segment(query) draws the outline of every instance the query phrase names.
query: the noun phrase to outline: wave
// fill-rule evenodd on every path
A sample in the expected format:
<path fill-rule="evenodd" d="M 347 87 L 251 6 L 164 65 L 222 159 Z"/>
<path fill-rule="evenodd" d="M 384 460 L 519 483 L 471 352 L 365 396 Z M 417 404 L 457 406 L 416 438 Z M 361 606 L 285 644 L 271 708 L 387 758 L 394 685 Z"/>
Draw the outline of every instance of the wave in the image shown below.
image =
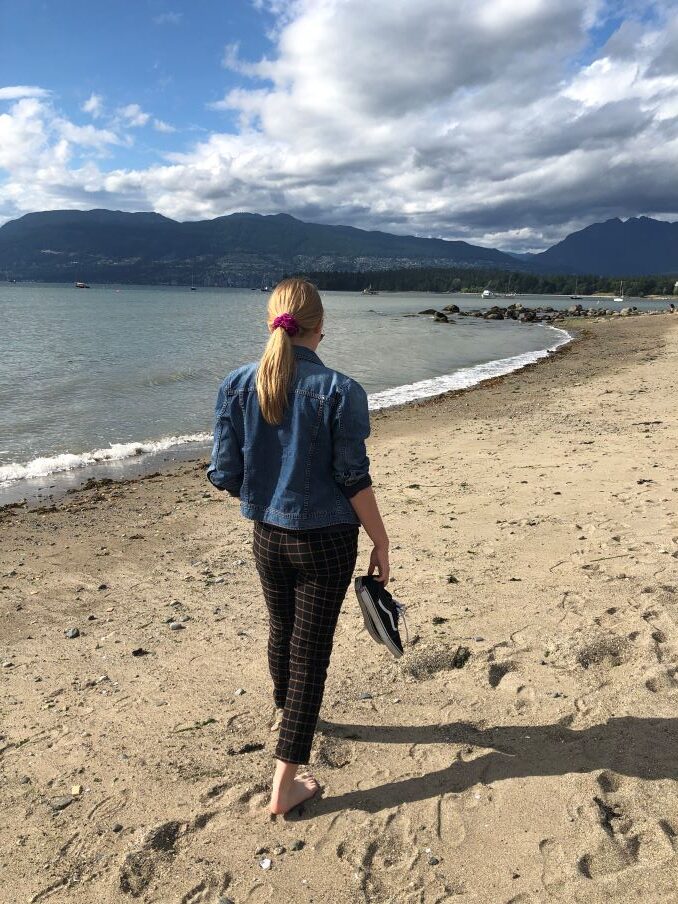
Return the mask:
<path fill-rule="evenodd" d="M 369 409 L 377 410 L 440 395 L 450 391 L 469 388 L 486 380 L 507 374 L 533 363 L 547 356 L 572 340 L 573 336 L 566 331 L 555 327 L 547 326 L 561 337 L 550 347 L 484 363 L 461 369 L 450 374 L 396 387 L 368 395 Z"/>
<path fill-rule="evenodd" d="M 116 443 L 106 448 L 80 454 L 64 453 L 50 457 L 39 457 L 25 464 L 11 464 L 0 467 L 0 485 L 24 479 L 45 477 L 51 474 L 73 470 L 97 463 L 117 461 L 149 453 L 160 452 L 191 443 L 203 443 L 211 441 L 212 434 L 202 433 L 167 437 L 152 441 Z"/>
<path fill-rule="evenodd" d="M 564 330 L 549 326 L 559 337 L 558 341 L 550 347 L 484 363 L 461 369 L 450 374 L 396 387 L 367 395 L 370 410 L 377 410 L 443 394 L 449 391 L 468 388 L 489 379 L 509 373 L 542 359 L 574 338 Z M 106 448 L 80 454 L 64 453 L 50 457 L 39 457 L 25 464 L 12 463 L 0 467 L 0 486 L 31 478 L 41 478 L 56 473 L 74 470 L 98 463 L 119 461 L 149 453 L 156 453 L 195 443 L 210 443 L 213 434 L 199 433 L 174 436 L 139 442 L 116 443 Z"/>

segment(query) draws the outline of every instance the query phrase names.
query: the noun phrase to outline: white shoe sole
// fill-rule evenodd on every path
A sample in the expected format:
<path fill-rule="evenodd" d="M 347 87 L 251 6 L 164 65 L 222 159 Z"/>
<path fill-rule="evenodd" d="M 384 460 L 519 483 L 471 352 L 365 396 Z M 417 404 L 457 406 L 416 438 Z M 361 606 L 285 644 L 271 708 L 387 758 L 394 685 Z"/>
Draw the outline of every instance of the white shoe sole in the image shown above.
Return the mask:
<path fill-rule="evenodd" d="M 363 586 L 360 578 L 355 578 L 355 588 L 365 621 L 366 626 L 369 632 L 374 639 L 384 643 L 388 650 L 393 654 L 395 658 L 400 658 L 403 654 L 401 650 L 395 645 L 387 631 L 383 626 L 382 622 L 371 596 L 367 590 Z M 375 637 L 373 632 L 368 625 L 368 616 L 370 621 L 378 633 L 378 637 Z"/>
<path fill-rule="evenodd" d="M 370 636 L 378 643 L 382 644 L 382 638 L 378 632 L 368 609 L 362 595 L 363 589 L 360 577 L 354 579 L 354 588 L 362 613 L 365 627 Z"/>

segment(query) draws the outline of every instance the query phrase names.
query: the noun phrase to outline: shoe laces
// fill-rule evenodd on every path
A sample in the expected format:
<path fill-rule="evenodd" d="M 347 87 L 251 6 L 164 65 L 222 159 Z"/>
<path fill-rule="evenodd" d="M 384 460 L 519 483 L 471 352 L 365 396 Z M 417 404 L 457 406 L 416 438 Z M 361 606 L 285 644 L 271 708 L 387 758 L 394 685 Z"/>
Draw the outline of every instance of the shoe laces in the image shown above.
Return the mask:
<path fill-rule="evenodd" d="M 409 643 L 409 633 L 407 623 L 405 618 L 406 606 L 398 601 L 394 597 L 393 601 L 396 609 L 398 623 L 401 619 L 405 628 L 406 638 L 407 643 Z"/>

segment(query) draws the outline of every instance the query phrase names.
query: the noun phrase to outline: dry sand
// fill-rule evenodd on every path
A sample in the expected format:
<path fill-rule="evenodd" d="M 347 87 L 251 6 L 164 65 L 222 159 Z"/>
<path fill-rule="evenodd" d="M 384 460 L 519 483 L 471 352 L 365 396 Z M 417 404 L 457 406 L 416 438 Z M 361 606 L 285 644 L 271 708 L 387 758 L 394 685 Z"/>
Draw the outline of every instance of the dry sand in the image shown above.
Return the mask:
<path fill-rule="evenodd" d="M 1 513 L 0 899 L 4 902 L 290 902 L 426 902 L 674 902 L 678 900 L 678 605 L 677 432 L 678 316 L 643 316 L 586 324 L 583 339 L 542 363 L 477 389 L 377 415 L 370 444 L 375 483 L 392 540 L 393 592 L 408 605 L 411 650 L 398 664 L 362 630 L 357 603 L 350 594 L 342 611 L 312 763 L 325 794 L 291 819 L 271 821 L 264 813 L 274 737 L 267 728 L 272 706 L 265 658 L 266 618 L 252 563 L 249 522 L 205 481 L 203 463 L 184 464 L 163 476 L 87 488 L 46 511 L 7 510 Z M 459 645 L 472 652 L 463 668 L 452 667 Z M 366 567 L 369 544 L 363 536 L 358 568 Z"/>

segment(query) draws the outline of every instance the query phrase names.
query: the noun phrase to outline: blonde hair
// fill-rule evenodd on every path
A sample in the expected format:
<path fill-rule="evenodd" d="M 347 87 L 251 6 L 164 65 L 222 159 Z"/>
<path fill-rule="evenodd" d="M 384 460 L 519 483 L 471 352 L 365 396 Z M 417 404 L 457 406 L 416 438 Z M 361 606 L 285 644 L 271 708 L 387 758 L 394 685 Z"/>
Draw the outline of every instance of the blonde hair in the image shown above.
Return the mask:
<path fill-rule="evenodd" d="M 291 337 L 283 327 L 273 328 L 275 318 L 286 313 L 293 316 L 300 328 L 296 335 L 301 338 L 316 329 L 322 321 L 324 312 L 318 289 L 308 280 L 297 278 L 290 278 L 282 281 L 275 287 L 268 302 L 267 321 L 271 334 L 257 370 L 256 387 L 260 409 L 265 420 L 272 425 L 278 425 L 282 422 L 288 401 L 288 393 L 294 374 L 296 365 Z"/>

